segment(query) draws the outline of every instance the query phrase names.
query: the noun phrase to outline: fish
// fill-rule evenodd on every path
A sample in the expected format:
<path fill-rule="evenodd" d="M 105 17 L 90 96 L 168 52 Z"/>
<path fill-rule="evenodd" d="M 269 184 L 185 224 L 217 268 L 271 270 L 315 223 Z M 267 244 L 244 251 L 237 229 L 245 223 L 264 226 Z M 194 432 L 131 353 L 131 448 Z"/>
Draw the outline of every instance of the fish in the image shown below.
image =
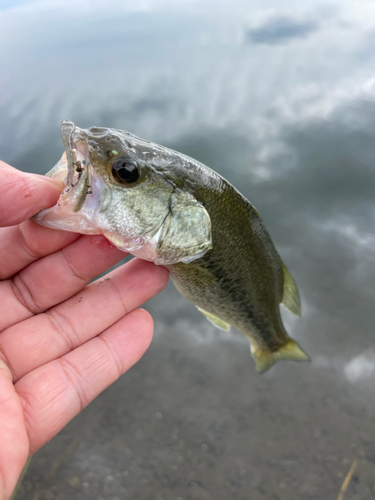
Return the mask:
<path fill-rule="evenodd" d="M 166 267 L 178 291 L 195 305 L 202 314 L 217 328 L 227 330 L 232 326 L 244 334 L 249 340 L 256 371 L 264 372 L 279 360 L 305 361 L 310 358 L 296 341 L 287 334 L 280 313 L 280 303 L 296 316 L 300 316 L 300 299 L 294 279 L 279 255 L 263 222 L 256 209 L 235 187 L 209 167 L 179 152 L 138 137 L 127 131 L 101 127 L 79 128 L 70 121 L 62 121 L 61 134 L 65 150 L 61 159 L 47 175 L 63 181 L 65 186 L 56 205 L 41 211 L 33 217 L 34 222 L 51 228 L 87 234 L 102 234 L 116 247 L 137 257 Z"/>

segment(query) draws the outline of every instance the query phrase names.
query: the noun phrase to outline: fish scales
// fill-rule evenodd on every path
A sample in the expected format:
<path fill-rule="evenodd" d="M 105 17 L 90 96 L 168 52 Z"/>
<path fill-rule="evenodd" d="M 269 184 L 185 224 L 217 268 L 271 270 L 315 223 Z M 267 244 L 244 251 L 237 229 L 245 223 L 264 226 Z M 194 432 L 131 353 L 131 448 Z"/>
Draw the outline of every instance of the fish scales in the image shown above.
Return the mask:
<path fill-rule="evenodd" d="M 202 257 L 189 264 L 179 263 L 168 267 L 175 285 L 183 295 L 201 308 L 217 316 L 238 329 L 249 337 L 257 337 L 257 343 L 261 349 L 275 351 L 282 345 L 286 333 L 282 325 L 279 308 L 282 296 L 283 277 L 280 258 L 256 210 L 242 195 L 223 179 L 219 177 L 209 188 L 202 188 L 199 184 L 195 191 L 196 197 L 204 205 L 211 217 L 212 231 L 212 249 Z"/>

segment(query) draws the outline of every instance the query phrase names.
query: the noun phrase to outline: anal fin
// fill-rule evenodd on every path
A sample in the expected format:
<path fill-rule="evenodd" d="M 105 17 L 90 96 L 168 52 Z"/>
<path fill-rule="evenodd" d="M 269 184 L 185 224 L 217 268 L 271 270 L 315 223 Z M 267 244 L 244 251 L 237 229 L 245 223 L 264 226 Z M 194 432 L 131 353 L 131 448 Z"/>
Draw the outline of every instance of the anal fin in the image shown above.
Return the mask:
<path fill-rule="evenodd" d="M 255 362 L 256 371 L 260 373 L 264 372 L 270 368 L 274 364 L 278 361 L 281 360 L 306 361 L 310 360 L 309 356 L 303 351 L 296 341 L 295 342 L 292 338 L 288 338 L 287 342 L 276 351 L 265 350 L 255 349 L 250 345 L 252 356 Z"/>
<path fill-rule="evenodd" d="M 295 315 L 299 317 L 301 308 L 299 294 L 294 280 L 288 269 L 285 264 L 281 260 L 283 275 L 283 295 L 281 300 L 281 304 L 283 305 L 290 311 Z"/>
<path fill-rule="evenodd" d="M 222 330 L 229 331 L 231 326 L 230 324 L 222 320 L 216 316 L 204 310 L 197 306 L 196 306 L 199 311 L 216 327 Z"/>

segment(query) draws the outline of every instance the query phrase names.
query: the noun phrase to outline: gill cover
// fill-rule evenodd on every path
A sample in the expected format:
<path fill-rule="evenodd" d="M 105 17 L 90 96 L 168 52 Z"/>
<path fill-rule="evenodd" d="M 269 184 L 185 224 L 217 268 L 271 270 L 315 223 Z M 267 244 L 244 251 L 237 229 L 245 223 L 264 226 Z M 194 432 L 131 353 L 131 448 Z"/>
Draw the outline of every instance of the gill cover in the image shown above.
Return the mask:
<path fill-rule="evenodd" d="M 156 250 L 157 257 L 154 263 L 161 264 L 171 264 L 179 262 L 183 262 L 188 263 L 201 256 L 208 250 L 212 248 L 211 223 L 209 215 L 205 208 L 190 194 L 186 192 L 179 191 L 172 194 L 170 204 L 170 211 L 162 226 Z"/>
<path fill-rule="evenodd" d="M 208 213 L 204 207 L 190 193 L 177 190 L 171 195 L 168 214 L 165 218 L 159 230 L 150 241 L 139 250 L 132 252 L 134 255 L 143 259 L 152 261 L 158 265 L 171 265 L 179 262 L 188 263 L 204 255 L 206 251 L 212 248 L 211 221 Z"/>

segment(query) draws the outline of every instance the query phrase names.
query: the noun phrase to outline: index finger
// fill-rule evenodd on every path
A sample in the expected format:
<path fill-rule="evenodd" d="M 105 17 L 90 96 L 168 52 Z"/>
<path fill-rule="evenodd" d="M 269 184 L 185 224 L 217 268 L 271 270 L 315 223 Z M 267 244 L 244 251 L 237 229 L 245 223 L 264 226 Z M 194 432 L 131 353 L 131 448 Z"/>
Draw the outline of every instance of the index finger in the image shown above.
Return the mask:
<path fill-rule="evenodd" d="M 80 237 L 80 235 L 63 231 L 59 231 L 37 225 L 27 219 L 42 209 L 55 205 L 63 186 L 46 177 L 24 173 L 0 161 L 0 280 L 9 278 L 30 263 L 44 256 L 59 250 Z"/>
<path fill-rule="evenodd" d="M 0 227 L 12 226 L 20 223 L 28 219 L 41 210 L 52 206 L 56 203 L 63 188 L 63 183 L 51 178 L 35 174 L 31 174 L 20 171 L 1 161 L 0 162 Z"/>

